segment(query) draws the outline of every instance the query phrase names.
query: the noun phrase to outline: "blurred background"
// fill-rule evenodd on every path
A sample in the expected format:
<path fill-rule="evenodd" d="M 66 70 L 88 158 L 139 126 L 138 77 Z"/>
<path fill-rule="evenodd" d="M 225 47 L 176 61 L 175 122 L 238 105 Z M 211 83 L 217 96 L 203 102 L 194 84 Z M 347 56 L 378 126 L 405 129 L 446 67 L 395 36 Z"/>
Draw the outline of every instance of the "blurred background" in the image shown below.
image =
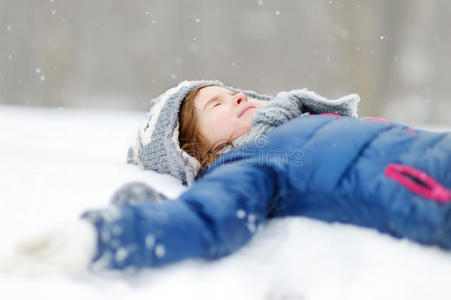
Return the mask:
<path fill-rule="evenodd" d="M 379 116 L 409 123 L 432 123 L 451 124 L 451 60 L 448 56 L 451 52 L 451 2 L 443 0 L 378 1 L 364 0 L 313 0 L 309 1 L 257 0 L 248 1 L 228 0 L 152 1 L 133 0 L 0 0 L 0 105 L 48 106 L 61 108 L 70 107 L 116 110 L 147 110 L 151 99 L 184 79 L 218 79 L 229 85 L 275 95 L 278 91 L 305 87 L 329 98 L 337 98 L 351 92 L 359 93 L 362 99 L 359 109 L 360 116 Z"/>

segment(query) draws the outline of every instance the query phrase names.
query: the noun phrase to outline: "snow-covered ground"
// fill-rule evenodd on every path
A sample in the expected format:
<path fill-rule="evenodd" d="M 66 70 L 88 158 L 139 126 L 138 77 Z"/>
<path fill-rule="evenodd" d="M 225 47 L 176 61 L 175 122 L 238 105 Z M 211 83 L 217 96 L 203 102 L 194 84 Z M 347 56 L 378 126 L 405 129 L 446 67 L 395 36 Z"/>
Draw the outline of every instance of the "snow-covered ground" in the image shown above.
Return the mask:
<path fill-rule="evenodd" d="M 74 277 L 64 276 L 28 277 L 0 274 L 0 299 L 146 299 L 265 299 L 269 300 L 310 299 L 451 299 L 451 253 L 382 235 L 374 231 L 341 224 L 331 225 L 303 218 L 287 218 L 270 221 L 247 246 L 230 256 L 214 262 L 191 260 L 160 269 L 144 271 L 136 275 L 110 276 L 106 274 L 85 274 Z M 144 181 L 171 197 L 177 197 L 185 188 L 170 177 L 140 170 L 124 163 L 129 139 L 145 114 L 134 112 L 112 112 L 60 109 L 43 109 L 0 106 L 0 237 L 0 257 L 11 255 L 16 241 L 33 232 L 39 232 L 58 223 L 77 218 L 84 210 L 106 206 L 112 193 L 124 183 L 135 180 Z"/>

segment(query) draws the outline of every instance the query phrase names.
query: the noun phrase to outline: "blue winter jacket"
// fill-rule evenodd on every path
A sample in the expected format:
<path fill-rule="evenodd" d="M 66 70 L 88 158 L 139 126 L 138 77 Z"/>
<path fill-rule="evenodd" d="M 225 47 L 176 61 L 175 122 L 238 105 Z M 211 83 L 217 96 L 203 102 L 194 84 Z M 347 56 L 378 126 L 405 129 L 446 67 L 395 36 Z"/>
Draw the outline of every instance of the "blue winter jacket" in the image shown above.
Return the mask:
<path fill-rule="evenodd" d="M 432 132 L 409 128 L 402 124 L 374 118 L 357 118 L 328 115 L 311 115 L 294 119 L 280 126 L 255 142 L 236 149 L 219 158 L 206 174 L 176 200 L 159 202 L 148 201 L 128 202 L 111 206 L 104 210 L 87 212 L 84 216 L 96 225 L 99 233 L 97 255 L 94 262 L 104 267 L 120 269 L 131 267 L 136 268 L 160 266 L 189 258 L 216 258 L 232 253 L 247 243 L 262 223 L 271 218 L 289 216 L 304 216 L 330 222 L 342 222 L 372 228 L 396 237 L 405 237 L 423 244 L 435 245 L 447 249 L 451 249 L 451 133 Z"/>

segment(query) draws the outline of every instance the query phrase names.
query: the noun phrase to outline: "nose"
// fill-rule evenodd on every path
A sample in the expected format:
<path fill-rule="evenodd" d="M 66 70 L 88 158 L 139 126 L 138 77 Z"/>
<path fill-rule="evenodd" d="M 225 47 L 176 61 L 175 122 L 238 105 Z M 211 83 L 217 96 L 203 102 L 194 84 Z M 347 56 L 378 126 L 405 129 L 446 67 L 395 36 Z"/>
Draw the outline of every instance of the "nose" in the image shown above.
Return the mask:
<path fill-rule="evenodd" d="M 248 101 L 247 96 L 243 93 L 238 93 L 234 95 L 233 102 L 237 105 L 241 104 L 242 102 L 246 102 Z"/>

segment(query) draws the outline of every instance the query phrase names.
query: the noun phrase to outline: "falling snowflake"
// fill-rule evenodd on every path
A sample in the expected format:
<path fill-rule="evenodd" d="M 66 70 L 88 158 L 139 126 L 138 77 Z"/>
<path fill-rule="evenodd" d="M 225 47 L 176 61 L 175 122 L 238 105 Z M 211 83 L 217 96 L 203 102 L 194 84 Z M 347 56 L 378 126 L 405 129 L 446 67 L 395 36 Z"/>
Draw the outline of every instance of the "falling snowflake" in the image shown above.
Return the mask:
<path fill-rule="evenodd" d="M 251 223 L 255 223 L 256 219 L 256 216 L 252 214 L 251 213 L 248 217 L 248 221 Z"/>
<path fill-rule="evenodd" d="M 245 218 L 246 214 L 244 210 L 240 209 L 241 210 L 238 210 L 236 214 L 238 218 L 242 219 Z"/>
<path fill-rule="evenodd" d="M 119 248 L 115 254 L 115 260 L 120 263 L 121 262 L 125 260 L 128 257 L 129 253 L 126 248 Z"/>
<path fill-rule="evenodd" d="M 165 247 L 163 245 L 159 244 L 157 246 L 156 244 L 155 250 L 155 254 L 158 258 L 162 258 L 165 254 Z"/>
<path fill-rule="evenodd" d="M 154 235 L 150 234 L 146 236 L 145 241 L 146 248 L 150 250 L 151 249 L 153 248 L 155 244 L 155 240 L 156 240 Z"/>

